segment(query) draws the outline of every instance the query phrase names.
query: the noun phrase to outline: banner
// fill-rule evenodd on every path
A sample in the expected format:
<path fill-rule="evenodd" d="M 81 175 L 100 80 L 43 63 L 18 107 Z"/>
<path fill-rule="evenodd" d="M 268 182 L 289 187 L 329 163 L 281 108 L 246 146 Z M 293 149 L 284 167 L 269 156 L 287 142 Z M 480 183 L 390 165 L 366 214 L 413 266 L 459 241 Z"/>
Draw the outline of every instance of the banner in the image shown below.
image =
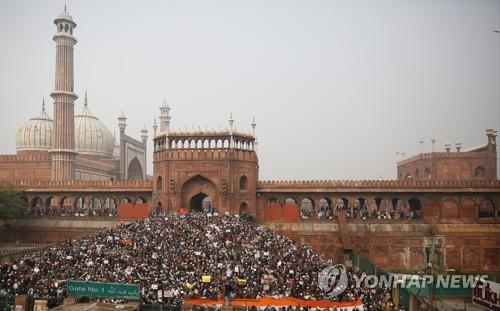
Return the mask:
<path fill-rule="evenodd" d="M 488 308 L 488 310 L 492 310 L 499 311 L 500 309 L 500 283 L 490 281 L 482 280 L 484 281 L 479 281 L 473 289 L 472 300 L 473 304 L 481 305 L 482 306 Z"/>
<path fill-rule="evenodd" d="M 265 297 L 257 299 L 235 299 L 231 301 L 231 306 L 242 307 L 262 307 L 273 306 L 278 307 L 282 306 L 286 307 L 290 306 L 294 307 L 298 306 L 300 307 L 319 308 L 323 309 L 332 308 L 340 308 L 348 310 L 352 310 L 355 306 L 359 310 L 363 310 L 363 304 L 360 300 L 345 302 L 338 302 L 327 300 L 306 300 L 290 297 L 275 299 L 271 297 Z M 191 299 L 187 299 L 183 303 L 194 305 L 224 305 L 224 300 Z"/>

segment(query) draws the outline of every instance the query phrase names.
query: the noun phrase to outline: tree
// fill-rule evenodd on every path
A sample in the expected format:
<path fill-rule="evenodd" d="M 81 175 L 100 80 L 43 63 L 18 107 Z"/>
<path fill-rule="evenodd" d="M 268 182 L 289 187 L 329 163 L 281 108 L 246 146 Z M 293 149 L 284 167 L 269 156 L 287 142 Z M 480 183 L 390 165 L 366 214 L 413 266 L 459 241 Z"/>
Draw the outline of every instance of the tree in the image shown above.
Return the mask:
<path fill-rule="evenodd" d="M 25 201 L 22 196 L 22 192 L 10 184 L 0 184 L 0 219 L 9 219 L 18 218 L 24 215 L 27 211 L 28 207 Z"/>

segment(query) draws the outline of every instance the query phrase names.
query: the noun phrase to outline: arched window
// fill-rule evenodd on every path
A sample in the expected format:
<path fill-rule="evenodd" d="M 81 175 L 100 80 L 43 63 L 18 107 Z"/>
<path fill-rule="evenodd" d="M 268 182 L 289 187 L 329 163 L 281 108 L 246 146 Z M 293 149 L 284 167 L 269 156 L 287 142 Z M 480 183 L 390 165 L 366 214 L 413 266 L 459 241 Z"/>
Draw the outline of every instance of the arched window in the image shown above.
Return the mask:
<path fill-rule="evenodd" d="M 136 203 L 143 204 L 147 202 L 147 200 L 145 198 L 141 197 L 140 197 L 136 199 Z"/>
<path fill-rule="evenodd" d="M 248 204 L 246 202 L 242 202 L 240 206 L 239 213 L 241 215 L 246 214 L 248 211 Z"/>
<path fill-rule="evenodd" d="M 142 179 L 143 177 L 143 170 L 141 165 L 137 157 L 134 157 L 129 163 L 127 173 L 127 179 Z"/>
<path fill-rule="evenodd" d="M 481 203 L 479 206 L 479 216 L 480 218 L 487 217 L 495 217 L 495 206 L 492 200 L 485 198 Z"/>
<path fill-rule="evenodd" d="M 162 190 L 162 177 L 160 176 L 158 176 L 156 186 L 157 186 L 157 190 Z"/>
<path fill-rule="evenodd" d="M 422 208 L 420 200 L 416 198 L 412 198 L 408 200 L 408 201 L 410 212 L 410 218 L 421 218 L 422 216 Z"/>
<path fill-rule="evenodd" d="M 427 167 L 424 171 L 425 178 L 430 179 L 432 178 L 431 170 L 428 168 Z"/>
<path fill-rule="evenodd" d="M 268 206 L 270 204 L 278 204 L 278 199 L 276 198 L 269 198 L 267 201 Z"/>
<path fill-rule="evenodd" d="M 63 30 L 63 26 L 64 28 L 63 24 L 59 24 L 59 32 L 62 32 Z"/>
<path fill-rule="evenodd" d="M 319 210 L 318 217 L 321 219 L 331 219 L 333 215 L 333 211 L 329 200 L 325 198 L 323 198 L 319 200 Z"/>
<path fill-rule="evenodd" d="M 313 215 L 314 209 L 313 202 L 312 200 L 308 198 L 304 198 L 301 202 L 300 211 L 301 217 L 304 218 L 311 218 Z"/>
<path fill-rule="evenodd" d="M 485 171 L 484 167 L 480 166 L 479 166 L 475 168 L 474 173 L 474 177 L 484 177 L 485 175 Z"/>
<path fill-rule="evenodd" d="M 248 179 L 244 174 L 242 177 L 241 175 L 240 182 L 240 190 L 247 190 L 248 186 Z"/>
<path fill-rule="evenodd" d="M 68 28 L 68 24 L 65 24 L 65 32 L 68 32 L 69 26 Z"/>

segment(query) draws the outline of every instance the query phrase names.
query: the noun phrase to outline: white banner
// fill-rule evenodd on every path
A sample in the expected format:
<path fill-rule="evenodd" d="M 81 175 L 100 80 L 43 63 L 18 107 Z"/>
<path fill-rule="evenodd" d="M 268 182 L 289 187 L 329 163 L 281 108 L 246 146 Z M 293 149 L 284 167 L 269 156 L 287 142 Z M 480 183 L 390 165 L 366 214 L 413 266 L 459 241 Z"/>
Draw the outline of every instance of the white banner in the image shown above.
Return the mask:
<path fill-rule="evenodd" d="M 489 281 L 479 281 L 473 289 L 472 298 L 473 303 L 487 308 L 489 310 L 500 311 L 500 283 Z M 485 282 L 486 284 L 482 283 Z"/>

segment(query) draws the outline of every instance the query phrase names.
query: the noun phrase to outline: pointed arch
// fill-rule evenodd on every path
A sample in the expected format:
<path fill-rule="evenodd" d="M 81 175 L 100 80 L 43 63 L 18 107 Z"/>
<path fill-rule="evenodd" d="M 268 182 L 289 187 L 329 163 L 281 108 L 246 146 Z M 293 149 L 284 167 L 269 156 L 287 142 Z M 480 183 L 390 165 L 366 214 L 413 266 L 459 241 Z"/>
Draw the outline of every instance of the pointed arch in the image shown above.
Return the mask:
<path fill-rule="evenodd" d="M 143 170 L 142 166 L 139 161 L 137 157 L 134 157 L 129 163 L 128 167 L 127 174 L 128 179 L 143 179 Z"/>
<path fill-rule="evenodd" d="M 161 191 L 163 189 L 163 185 L 162 176 L 160 175 L 157 177 L 156 186 L 157 191 Z"/>
<path fill-rule="evenodd" d="M 190 208 L 197 211 L 206 209 L 215 210 L 220 208 L 219 199 L 220 201 L 219 195 L 220 191 L 217 186 L 213 181 L 206 177 L 200 174 L 190 177 L 182 183 L 181 190 L 182 201 L 181 208 Z M 206 197 L 210 197 L 210 201 L 203 201 Z M 220 212 L 226 212 L 225 210 Z"/>
<path fill-rule="evenodd" d="M 243 174 L 240 178 L 239 186 L 240 190 L 248 190 L 248 178 L 244 175 Z"/>

